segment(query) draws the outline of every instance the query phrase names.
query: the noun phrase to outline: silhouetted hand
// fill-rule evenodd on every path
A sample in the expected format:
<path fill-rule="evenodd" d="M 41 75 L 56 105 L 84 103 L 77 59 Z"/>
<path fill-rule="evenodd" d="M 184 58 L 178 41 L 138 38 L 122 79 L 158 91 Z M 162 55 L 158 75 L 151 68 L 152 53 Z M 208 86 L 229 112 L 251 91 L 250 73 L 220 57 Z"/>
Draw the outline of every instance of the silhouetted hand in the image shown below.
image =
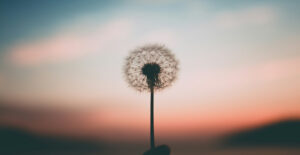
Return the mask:
<path fill-rule="evenodd" d="M 170 155 L 171 150 L 170 149 L 167 145 L 163 145 L 159 146 L 154 149 L 148 151 L 143 154 L 144 155 Z"/>

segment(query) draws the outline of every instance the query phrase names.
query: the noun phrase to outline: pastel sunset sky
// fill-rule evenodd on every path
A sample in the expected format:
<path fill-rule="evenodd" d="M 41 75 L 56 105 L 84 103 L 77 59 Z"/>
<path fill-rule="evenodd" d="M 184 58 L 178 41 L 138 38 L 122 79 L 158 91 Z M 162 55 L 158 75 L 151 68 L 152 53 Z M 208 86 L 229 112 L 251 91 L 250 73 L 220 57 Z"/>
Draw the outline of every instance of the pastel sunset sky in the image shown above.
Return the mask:
<path fill-rule="evenodd" d="M 123 138 L 127 139 L 130 135 L 143 135 L 147 138 L 149 123 L 149 94 L 136 92 L 124 81 L 123 68 L 125 58 L 132 49 L 147 43 L 161 43 L 170 48 L 180 62 L 178 80 L 171 87 L 155 94 L 155 127 L 158 137 L 204 135 L 215 134 L 260 124 L 274 120 L 300 116 L 300 20 L 299 1 L 265 0 L 267 1 L 255 0 L 242 1 L 234 0 L 209 0 L 205 1 L 179 0 L 131 0 L 127 1 L 69 0 L 56 1 L 48 0 L 7 1 L 3 0 L 0 5 L 0 96 L 3 101 L 0 105 L 0 123 L 14 125 L 36 131 L 59 134 L 98 134 L 106 139 Z"/>

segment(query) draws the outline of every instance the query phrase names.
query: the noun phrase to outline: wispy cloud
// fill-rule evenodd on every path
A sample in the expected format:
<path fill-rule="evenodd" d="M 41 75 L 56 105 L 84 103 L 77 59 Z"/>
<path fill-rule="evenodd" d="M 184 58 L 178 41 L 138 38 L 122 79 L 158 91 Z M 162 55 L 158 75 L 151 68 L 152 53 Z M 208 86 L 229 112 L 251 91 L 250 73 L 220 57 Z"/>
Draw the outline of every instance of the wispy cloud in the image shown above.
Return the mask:
<path fill-rule="evenodd" d="M 231 28 L 235 28 L 252 26 L 263 25 L 268 24 L 272 22 L 276 19 L 276 12 L 274 8 L 270 7 L 264 7 L 258 6 L 260 7 L 255 7 L 237 10 L 223 12 L 217 15 L 215 20 L 215 24 L 221 28 L 226 28 L 224 29 Z"/>
<path fill-rule="evenodd" d="M 96 110 L 90 109 L 75 109 L 62 108 L 51 106 L 31 106 L 29 105 L 25 106 L 20 105 L 20 102 L 10 102 L 2 100 L 0 106 L 0 125 L 8 125 L 20 127 L 29 129 L 34 131 L 46 133 L 57 134 L 68 134 L 73 135 L 95 134 L 88 132 L 94 129 L 99 129 L 99 125 L 103 118 L 102 112 L 96 107 Z"/>
<path fill-rule="evenodd" d="M 179 39 L 178 36 L 175 31 L 170 30 L 166 29 L 162 29 L 160 30 L 156 30 L 149 33 L 145 35 L 143 39 L 141 40 L 145 41 L 145 43 L 153 42 L 156 43 L 163 43 L 170 46 L 173 46 L 179 43 Z"/>
<path fill-rule="evenodd" d="M 294 58 L 278 60 L 271 60 L 263 63 L 246 66 L 243 66 L 218 70 L 218 69 L 214 70 L 202 71 L 201 75 L 198 73 L 193 76 L 188 76 L 191 78 L 186 81 L 199 81 L 194 84 L 198 86 L 207 91 L 220 92 L 231 90 L 236 90 L 237 92 L 241 88 L 245 89 L 246 88 L 254 86 L 254 87 L 276 82 L 280 80 L 288 80 L 300 76 L 298 69 L 300 66 L 300 57 Z"/>
<path fill-rule="evenodd" d="M 42 39 L 35 40 L 31 40 L 13 45 L 8 51 L 10 60 L 15 64 L 20 65 L 33 65 L 45 63 L 49 63 L 58 62 L 62 61 L 75 59 L 80 57 L 90 52 L 103 51 L 126 38 L 130 33 L 132 29 L 133 24 L 131 20 L 125 19 L 118 19 L 109 21 L 105 24 L 98 26 L 94 26 L 100 24 L 89 21 L 85 24 L 78 22 L 73 25 L 70 25 L 59 31 L 55 33 L 50 36 L 47 36 Z"/>

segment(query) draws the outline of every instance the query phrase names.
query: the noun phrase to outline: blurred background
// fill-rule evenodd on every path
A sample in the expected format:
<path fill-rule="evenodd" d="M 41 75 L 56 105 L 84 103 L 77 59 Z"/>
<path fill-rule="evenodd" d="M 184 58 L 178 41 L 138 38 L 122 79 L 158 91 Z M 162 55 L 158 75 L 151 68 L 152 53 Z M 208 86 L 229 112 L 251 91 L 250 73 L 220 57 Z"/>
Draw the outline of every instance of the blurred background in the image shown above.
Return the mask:
<path fill-rule="evenodd" d="M 149 94 L 136 92 L 124 81 L 123 68 L 125 58 L 131 50 L 146 43 L 161 43 L 170 48 L 180 62 L 180 73 L 177 80 L 172 87 L 157 93 L 155 97 L 155 125 L 156 143 L 170 145 L 173 155 L 189 155 L 212 154 L 222 155 L 259 154 L 287 154 L 291 155 L 300 154 L 300 23 L 299 16 L 300 1 L 262 0 L 239 1 L 235 0 L 204 0 L 200 1 L 184 0 L 119 0 L 113 1 L 82 0 L 0 0 L 0 154 L 12 154 L 67 154 L 136 155 L 141 154 L 149 148 Z"/>

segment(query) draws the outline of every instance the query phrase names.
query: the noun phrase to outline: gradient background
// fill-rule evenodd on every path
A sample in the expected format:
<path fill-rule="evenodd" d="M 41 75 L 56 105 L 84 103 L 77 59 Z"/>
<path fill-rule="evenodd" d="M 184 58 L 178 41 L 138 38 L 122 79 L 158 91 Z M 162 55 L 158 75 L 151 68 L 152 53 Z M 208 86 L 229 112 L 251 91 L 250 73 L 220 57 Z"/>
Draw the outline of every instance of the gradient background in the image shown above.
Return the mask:
<path fill-rule="evenodd" d="M 96 137 L 104 143 L 119 144 L 124 150 L 128 149 L 127 145 L 142 144 L 139 150 L 132 149 L 133 154 L 140 154 L 148 148 L 149 128 L 149 94 L 136 92 L 125 82 L 122 68 L 129 51 L 146 43 L 161 43 L 170 48 L 180 62 L 180 74 L 173 86 L 155 94 L 155 130 L 157 144 L 170 144 L 174 155 L 185 154 L 176 147 L 177 143 L 189 142 L 196 145 L 200 141 L 208 144 L 213 138 L 242 129 L 254 127 L 279 120 L 300 117 L 300 13 L 299 9 L 300 1 L 294 0 L 285 1 L 277 0 L 251 0 L 247 1 L 227 0 L 198 1 L 162 0 L 153 1 L 147 0 L 112 1 L 80 0 L 11 0 L 0 0 L 0 7 L 0 124 L 25 130 L 35 134 L 78 137 Z M 189 151 L 196 154 L 198 151 Z"/>

